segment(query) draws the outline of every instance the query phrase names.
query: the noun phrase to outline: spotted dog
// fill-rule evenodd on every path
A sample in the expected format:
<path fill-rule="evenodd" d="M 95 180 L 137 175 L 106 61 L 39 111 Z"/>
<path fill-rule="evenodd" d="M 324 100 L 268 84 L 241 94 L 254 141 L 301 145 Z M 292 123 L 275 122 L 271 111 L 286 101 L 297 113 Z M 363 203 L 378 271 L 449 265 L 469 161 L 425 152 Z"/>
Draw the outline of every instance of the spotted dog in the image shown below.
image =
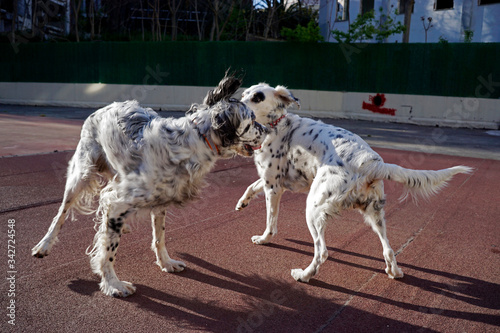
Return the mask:
<path fill-rule="evenodd" d="M 260 150 L 255 154 L 254 158 L 260 179 L 250 185 L 237 204 L 236 209 L 240 210 L 247 206 L 252 198 L 264 190 L 266 199 L 267 217 L 267 225 L 263 234 L 252 237 L 253 244 L 266 244 L 277 232 L 277 223 L 280 199 L 284 191 L 309 192 L 307 197 L 306 220 L 314 242 L 314 257 L 312 263 L 304 270 L 294 268 L 291 272 L 294 279 L 307 283 L 318 271 L 320 266 L 328 257 L 324 234 L 327 219 L 338 215 L 345 209 L 358 209 L 381 240 L 383 248 L 383 254 L 387 267 L 385 271 L 392 278 L 400 278 L 404 276 L 397 263 L 386 234 L 386 222 L 384 216 L 385 197 L 383 180 L 391 180 L 405 184 L 406 189 L 404 197 L 409 193 L 427 197 L 439 191 L 454 174 L 472 172 L 470 167 L 459 166 L 437 171 L 409 170 L 394 164 L 388 164 L 358 136 L 346 130 L 317 121 L 288 113 L 286 108 L 295 103 L 300 108 L 299 100 L 288 90 L 281 86 L 273 88 L 266 84 L 259 84 L 244 90 L 242 100 L 255 112 L 257 121 L 267 125 L 269 132 Z"/>
<path fill-rule="evenodd" d="M 135 101 L 117 102 L 98 110 L 87 118 L 82 128 L 81 138 L 74 154 L 69 163 L 63 201 L 45 236 L 32 250 L 32 255 L 41 258 L 48 255 L 68 214 L 72 209 L 81 213 L 94 213 L 91 207 L 94 196 L 99 195 L 96 223 L 96 233 L 93 244 L 89 252 L 92 270 L 101 276 L 100 289 L 107 295 L 126 297 L 136 291 L 131 283 L 119 280 L 114 269 L 115 257 L 122 233 L 126 232 L 127 220 L 139 212 L 147 212 L 151 215 L 153 231 L 152 249 L 155 253 L 158 264 L 163 272 L 181 272 L 187 265 L 170 257 L 165 246 L 165 220 L 166 208 L 170 205 L 181 205 L 197 197 L 204 184 L 204 177 L 212 168 L 218 158 L 229 158 L 236 155 L 251 156 L 254 150 L 260 147 L 266 131 L 265 127 L 256 122 L 254 113 L 241 102 L 229 98 L 241 86 L 241 81 L 233 76 L 228 75 L 206 96 L 204 104 L 192 106 L 188 116 L 179 119 L 163 118 L 151 109 L 143 108 Z"/>

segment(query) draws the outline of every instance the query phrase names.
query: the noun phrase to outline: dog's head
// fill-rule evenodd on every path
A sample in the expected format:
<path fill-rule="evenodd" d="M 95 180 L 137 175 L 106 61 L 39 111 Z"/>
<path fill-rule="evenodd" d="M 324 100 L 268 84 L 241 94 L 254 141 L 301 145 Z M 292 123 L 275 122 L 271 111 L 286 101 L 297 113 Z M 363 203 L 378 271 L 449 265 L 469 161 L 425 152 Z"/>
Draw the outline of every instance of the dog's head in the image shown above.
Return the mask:
<path fill-rule="evenodd" d="M 286 108 L 293 104 L 300 108 L 300 101 L 286 88 L 282 86 L 277 86 L 274 88 L 265 83 L 260 83 L 257 85 L 251 86 L 242 93 L 242 101 L 250 107 L 255 113 L 257 121 L 264 124 L 269 123 L 278 119 L 287 112 Z"/>
<path fill-rule="evenodd" d="M 267 129 L 259 123 L 255 121 L 255 116 L 252 110 L 243 103 L 233 99 L 225 101 L 221 101 L 210 107 L 203 110 L 199 110 L 192 115 L 198 125 L 199 131 L 206 136 L 210 135 L 214 143 L 218 146 L 219 152 L 221 157 L 226 158 L 233 157 L 236 153 L 245 156 L 252 156 L 255 150 L 259 149 L 267 133 Z"/>
<path fill-rule="evenodd" d="M 210 136 L 216 145 L 220 156 L 224 158 L 231 157 L 237 154 L 245 156 L 252 156 L 254 151 L 259 149 L 267 133 L 267 129 L 259 123 L 255 121 L 255 115 L 251 109 L 243 103 L 230 97 L 241 87 L 242 79 L 236 76 L 236 72 L 230 73 L 228 69 L 223 78 L 216 87 L 208 92 L 204 99 L 203 104 L 193 104 L 187 114 L 197 124 L 199 132 L 206 136 Z"/>

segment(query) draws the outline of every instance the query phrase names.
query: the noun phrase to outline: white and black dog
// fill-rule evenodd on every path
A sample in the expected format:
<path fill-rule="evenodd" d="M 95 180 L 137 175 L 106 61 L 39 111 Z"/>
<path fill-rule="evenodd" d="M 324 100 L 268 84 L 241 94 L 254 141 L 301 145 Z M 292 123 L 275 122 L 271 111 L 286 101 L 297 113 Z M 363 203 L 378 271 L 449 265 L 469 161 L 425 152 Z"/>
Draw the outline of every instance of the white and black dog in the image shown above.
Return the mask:
<path fill-rule="evenodd" d="M 189 200 L 196 198 L 204 184 L 203 178 L 212 168 L 218 158 L 229 158 L 239 154 L 250 157 L 261 144 L 266 134 L 265 127 L 256 122 L 254 113 L 241 102 L 229 98 L 241 86 L 241 80 L 227 74 L 217 87 L 207 95 L 202 105 L 193 104 L 187 116 L 179 119 L 163 118 L 151 109 L 141 108 L 136 101 L 114 103 L 95 112 L 86 119 L 82 128 L 81 139 L 69 164 L 63 202 L 46 235 L 32 250 L 32 255 L 41 258 L 48 255 L 71 208 L 81 213 L 92 213 L 92 201 L 95 196 L 99 195 L 96 223 L 96 234 L 93 247 L 89 252 L 92 270 L 101 276 L 100 289 L 107 295 L 126 297 L 136 291 L 131 283 L 119 280 L 114 271 L 114 261 L 122 233 L 127 231 L 127 218 L 144 209 L 151 214 L 153 233 L 152 248 L 156 255 L 157 263 L 163 271 L 172 272 L 182 271 L 186 265 L 182 262 L 171 259 L 165 247 L 165 219 L 166 207 L 172 204 L 181 205 Z"/>
<path fill-rule="evenodd" d="M 290 91 L 281 86 L 273 88 L 266 84 L 258 84 L 243 91 L 242 100 L 255 112 L 257 121 L 267 125 L 270 131 L 262 145 L 262 149 L 256 152 L 254 158 L 260 179 L 250 185 L 237 204 L 236 209 L 240 210 L 247 206 L 250 200 L 263 190 L 266 196 L 267 226 L 263 235 L 253 236 L 252 241 L 256 244 L 266 244 L 277 231 L 277 222 L 280 198 L 285 190 L 297 192 L 309 192 L 307 197 L 306 220 L 314 242 L 314 259 L 306 269 L 293 269 L 291 273 L 294 279 L 307 283 L 318 271 L 320 266 L 329 257 L 324 236 L 327 218 L 339 215 L 342 210 L 357 208 L 364 217 L 366 223 L 370 225 L 382 242 L 384 259 L 387 265 L 386 272 L 391 278 L 402 278 L 403 274 L 397 263 L 386 234 L 386 226 L 384 215 L 385 194 L 383 180 L 392 180 L 405 184 L 407 192 L 427 197 L 439 191 L 454 174 L 472 172 L 470 167 L 459 166 L 437 171 L 411 170 L 392 164 L 388 164 L 358 136 L 344 129 L 329 125 L 310 119 L 287 113 L 286 108 L 293 103 L 300 107 L 299 100 L 294 97 Z"/>

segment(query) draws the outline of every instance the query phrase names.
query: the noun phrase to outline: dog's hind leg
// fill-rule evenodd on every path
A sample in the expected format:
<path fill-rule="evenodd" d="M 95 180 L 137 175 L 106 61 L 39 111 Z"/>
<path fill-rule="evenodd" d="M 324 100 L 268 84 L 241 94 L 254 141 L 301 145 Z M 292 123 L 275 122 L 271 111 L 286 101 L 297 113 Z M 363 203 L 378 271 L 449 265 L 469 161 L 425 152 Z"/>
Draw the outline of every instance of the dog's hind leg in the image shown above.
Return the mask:
<path fill-rule="evenodd" d="M 385 201 L 383 194 L 383 185 L 378 185 L 379 194 L 381 190 L 382 195 L 376 195 L 375 199 L 371 199 L 365 203 L 359 208 L 364 217 L 366 223 L 370 225 L 375 233 L 379 236 L 383 247 L 383 254 L 386 264 L 386 272 L 390 278 L 403 278 L 403 271 L 398 267 L 394 252 L 389 243 L 387 236 L 385 215 L 383 207 L 384 207 Z"/>
<path fill-rule="evenodd" d="M 284 191 L 279 185 L 270 186 L 266 185 L 264 188 L 266 199 L 266 210 L 267 214 L 266 225 L 266 229 L 262 235 L 257 235 L 252 237 L 252 242 L 255 244 L 265 244 L 269 242 L 273 236 L 277 234 L 277 226 L 280 200 Z"/>
<path fill-rule="evenodd" d="M 92 196 L 93 190 L 97 182 L 94 178 L 98 176 L 93 173 L 90 166 L 81 159 L 79 155 L 81 151 L 77 149 L 68 166 L 67 177 L 62 203 L 47 232 L 43 238 L 32 250 L 32 255 L 39 258 L 43 258 L 49 254 L 66 219 L 69 210 L 77 204 L 87 192 Z M 80 205 L 79 210 L 81 211 L 87 209 L 90 213 L 90 207 L 84 207 Z"/>
<path fill-rule="evenodd" d="M 107 214 L 103 214 L 103 220 L 97 233 L 94 240 L 94 246 L 89 254 L 91 258 L 90 262 L 93 272 L 101 276 L 101 282 L 99 285 L 102 292 L 107 295 L 115 297 L 125 297 L 134 293 L 136 289 L 130 282 L 119 280 L 114 269 L 114 265 L 116 254 L 121 238 L 123 225 L 126 218 L 132 211 L 128 205 L 122 204 L 111 205 Z M 100 210 L 105 210 L 106 208 L 100 207 Z"/>
<path fill-rule="evenodd" d="M 159 267 L 164 271 L 172 273 L 182 271 L 187 266 L 184 262 L 171 259 L 166 249 L 165 242 L 165 210 L 164 209 L 160 210 L 152 210 L 151 214 L 153 231 L 153 240 L 151 245 L 152 249 L 155 253 L 157 261 L 156 262 Z"/>
<path fill-rule="evenodd" d="M 264 188 L 265 181 L 263 179 L 259 179 L 249 186 L 243 195 L 239 200 L 236 206 L 235 210 L 241 210 L 248 206 L 249 203 L 254 197 L 262 192 Z"/>

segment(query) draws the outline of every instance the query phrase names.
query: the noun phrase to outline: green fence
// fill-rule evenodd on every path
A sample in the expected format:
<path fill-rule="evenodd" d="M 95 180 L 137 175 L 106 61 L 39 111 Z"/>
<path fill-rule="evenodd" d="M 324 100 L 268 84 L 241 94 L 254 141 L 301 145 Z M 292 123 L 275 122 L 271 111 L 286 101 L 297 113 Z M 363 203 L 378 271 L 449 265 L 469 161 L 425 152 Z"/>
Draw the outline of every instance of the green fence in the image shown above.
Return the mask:
<path fill-rule="evenodd" d="M 500 43 L 480 44 L 361 44 L 350 45 L 331 43 L 306 44 L 292 43 L 236 42 L 101 42 L 91 43 L 24 43 L 16 50 L 9 44 L 0 44 L 0 82 L 37 82 L 143 84 L 211 86 L 217 83 L 227 68 L 243 69 L 245 73 L 244 84 L 248 86 L 260 82 L 285 85 L 292 89 L 302 89 L 359 92 L 373 92 L 451 96 L 500 98 Z"/>

